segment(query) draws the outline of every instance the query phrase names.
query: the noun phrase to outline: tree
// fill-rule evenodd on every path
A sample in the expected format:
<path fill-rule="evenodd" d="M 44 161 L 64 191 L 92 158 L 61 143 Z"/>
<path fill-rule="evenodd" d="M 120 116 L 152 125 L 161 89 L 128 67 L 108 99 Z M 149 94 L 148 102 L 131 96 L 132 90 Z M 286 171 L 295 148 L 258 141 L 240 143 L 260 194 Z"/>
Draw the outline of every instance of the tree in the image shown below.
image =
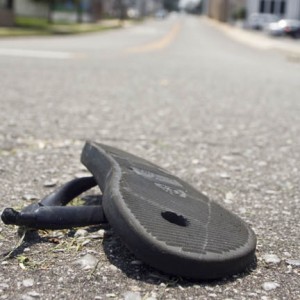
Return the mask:
<path fill-rule="evenodd" d="M 164 8 L 169 11 L 177 11 L 178 9 L 178 4 L 179 0 L 164 0 L 163 3 Z"/>
<path fill-rule="evenodd" d="M 116 0 L 115 3 L 115 7 L 118 13 L 118 16 L 121 23 L 123 22 L 123 21 L 126 17 L 126 5 L 124 1 L 125 0 Z"/>
<path fill-rule="evenodd" d="M 15 25 L 14 5 L 14 1 L 12 0 L 2 0 L 2 2 L 0 1 L 1 5 L 0 3 L 0 26 L 3 26 L 10 27 Z"/>
<path fill-rule="evenodd" d="M 32 0 L 36 2 L 41 2 L 48 3 L 48 21 L 49 23 L 53 23 L 52 14 L 52 13 L 54 10 L 56 2 L 55 0 Z"/>
<path fill-rule="evenodd" d="M 13 10 L 14 6 L 14 0 L 7 0 L 6 3 L 6 8 L 10 10 Z"/>
<path fill-rule="evenodd" d="M 82 21 L 82 5 L 81 0 L 75 0 L 77 15 L 77 23 L 82 23 L 83 19 Z"/>

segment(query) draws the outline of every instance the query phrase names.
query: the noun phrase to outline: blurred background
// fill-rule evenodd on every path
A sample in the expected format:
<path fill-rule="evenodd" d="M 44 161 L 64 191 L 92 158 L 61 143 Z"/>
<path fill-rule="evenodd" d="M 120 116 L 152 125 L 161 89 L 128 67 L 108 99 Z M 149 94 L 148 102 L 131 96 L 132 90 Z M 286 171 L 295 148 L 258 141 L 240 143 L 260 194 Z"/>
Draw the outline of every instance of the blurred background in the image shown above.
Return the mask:
<path fill-rule="evenodd" d="M 222 22 L 228 22 L 245 28 L 265 31 L 268 35 L 277 36 L 281 36 L 288 35 L 297 39 L 300 35 L 300 4 L 299 0 L 147 0 L 40 0 L 0 0 L 0 26 L 25 28 L 46 29 L 48 24 L 58 23 L 62 24 L 79 23 L 95 23 L 107 19 L 117 18 L 121 20 L 129 19 L 134 20 L 140 20 L 145 17 L 154 16 L 158 18 L 165 18 L 170 11 L 182 11 L 194 14 L 202 14 Z"/>

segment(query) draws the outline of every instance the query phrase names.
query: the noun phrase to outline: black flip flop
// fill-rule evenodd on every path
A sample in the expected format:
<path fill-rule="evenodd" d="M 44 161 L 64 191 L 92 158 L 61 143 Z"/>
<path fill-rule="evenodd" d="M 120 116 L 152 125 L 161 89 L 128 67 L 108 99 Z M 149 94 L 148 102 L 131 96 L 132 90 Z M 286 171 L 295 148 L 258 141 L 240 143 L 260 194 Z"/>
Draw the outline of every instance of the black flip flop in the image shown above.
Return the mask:
<path fill-rule="evenodd" d="M 108 221 L 115 231 L 126 245 L 139 259 L 156 268 L 167 273 L 195 279 L 214 279 L 231 275 L 243 271 L 253 262 L 256 243 L 256 238 L 254 233 L 247 224 L 238 217 L 211 200 L 180 179 L 170 174 L 165 170 L 141 158 L 109 146 L 91 142 L 87 142 L 82 152 L 81 161 L 89 170 L 93 174 L 93 178 L 78 179 L 76 184 L 71 182 L 55 193 L 45 198 L 38 207 L 31 206 L 19 213 L 11 209 L 5 209 L 2 215 L 2 220 L 7 224 L 24 225 L 36 228 L 68 228 L 74 226 L 84 226 Z M 103 194 L 102 204 L 94 207 L 63 207 L 72 198 L 97 183 Z M 65 196 L 64 200 L 57 200 L 59 194 Z M 76 185 L 78 190 L 73 192 Z M 77 219 L 71 218 L 76 214 Z M 35 221 L 28 222 L 28 218 Z"/>

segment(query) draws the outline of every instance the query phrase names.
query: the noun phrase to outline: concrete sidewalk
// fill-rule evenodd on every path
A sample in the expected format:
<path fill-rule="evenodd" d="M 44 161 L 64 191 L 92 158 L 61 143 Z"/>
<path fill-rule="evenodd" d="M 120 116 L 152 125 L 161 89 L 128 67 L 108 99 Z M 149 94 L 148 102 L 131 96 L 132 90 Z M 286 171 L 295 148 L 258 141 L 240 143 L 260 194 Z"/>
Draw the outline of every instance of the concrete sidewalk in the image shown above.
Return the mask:
<path fill-rule="evenodd" d="M 254 31 L 236 27 L 226 23 L 222 23 L 208 18 L 203 18 L 204 22 L 216 28 L 217 28 L 231 38 L 237 41 L 245 44 L 252 47 L 264 50 L 277 50 L 282 51 L 290 55 L 295 55 L 300 58 L 300 40 L 295 40 L 291 38 L 285 37 L 272 37 L 265 34 L 259 31 Z"/>

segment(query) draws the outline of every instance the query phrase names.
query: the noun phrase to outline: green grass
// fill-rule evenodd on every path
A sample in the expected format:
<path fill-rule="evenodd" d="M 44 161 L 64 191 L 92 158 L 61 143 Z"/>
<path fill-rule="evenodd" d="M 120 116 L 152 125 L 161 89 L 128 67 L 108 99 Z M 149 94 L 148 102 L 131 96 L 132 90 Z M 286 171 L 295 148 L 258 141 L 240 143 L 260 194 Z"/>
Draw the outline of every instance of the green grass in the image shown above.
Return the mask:
<path fill-rule="evenodd" d="M 47 34 L 48 33 L 40 30 L 35 30 L 19 28 L 10 28 L 0 27 L 0 38 L 3 37 L 9 37 L 26 36 L 30 36 Z"/>
<path fill-rule="evenodd" d="M 47 19 L 39 18 L 19 17 L 16 17 L 15 19 L 15 23 L 17 27 L 26 28 L 45 29 L 47 29 L 49 26 L 48 21 Z"/>
<path fill-rule="evenodd" d="M 35 35 L 42 35 L 65 34 L 78 34 L 83 33 L 94 32 L 111 29 L 118 28 L 122 27 L 118 20 L 108 20 L 98 23 L 84 23 L 80 24 L 76 23 L 59 23 L 49 24 L 47 19 L 36 18 L 20 17 L 16 17 L 15 24 L 17 25 L 14 27 L 0 27 L 0 37 L 28 36 Z"/>

